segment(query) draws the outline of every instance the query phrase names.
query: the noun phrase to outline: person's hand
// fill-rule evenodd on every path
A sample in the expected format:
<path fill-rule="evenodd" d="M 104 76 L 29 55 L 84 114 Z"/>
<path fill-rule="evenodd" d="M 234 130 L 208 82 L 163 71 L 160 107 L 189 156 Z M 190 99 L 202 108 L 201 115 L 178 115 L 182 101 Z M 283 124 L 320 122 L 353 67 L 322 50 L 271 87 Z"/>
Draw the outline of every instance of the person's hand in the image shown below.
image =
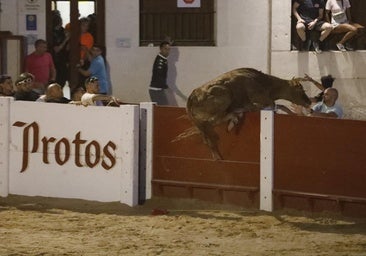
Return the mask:
<path fill-rule="evenodd" d="M 304 115 L 303 108 L 304 110 L 303 106 L 292 103 L 290 107 L 292 112 L 293 112 L 297 115 Z"/>
<path fill-rule="evenodd" d="M 304 80 L 307 81 L 313 81 L 313 80 L 309 75 L 305 73 Z"/>
<path fill-rule="evenodd" d="M 64 30 L 65 38 L 66 42 L 67 41 L 70 39 L 71 35 L 71 34 L 68 30 Z"/>
<path fill-rule="evenodd" d="M 307 30 L 312 30 L 315 26 L 316 22 L 314 19 L 313 21 L 309 23 L 307 28 L 309 29 Z"/>
<path fill-rule="evenodd" d="M 120 103 L 120 102 L 117 98 L 113 97 L 110 98 L 112 99 L 108 102 L 107 106 L 110 106 L 119 107 Z"/>
<path fill-rule="evenodd" d="M 305 21 L 304 20 L 300 18 L 297 22 L 298 23 L 305 23 Z"/>

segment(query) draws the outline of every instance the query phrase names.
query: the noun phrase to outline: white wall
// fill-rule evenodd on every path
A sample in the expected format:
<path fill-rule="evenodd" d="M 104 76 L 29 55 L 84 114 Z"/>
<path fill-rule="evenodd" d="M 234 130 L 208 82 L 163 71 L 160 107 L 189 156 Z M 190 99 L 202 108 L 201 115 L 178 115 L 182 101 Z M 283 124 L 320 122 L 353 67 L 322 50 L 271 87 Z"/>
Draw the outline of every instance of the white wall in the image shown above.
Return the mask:
<path fill-rule="evenodd" d="M 15 34 L 17 34 L 18 30 L 18 24 L 17 15 L 18 11 L 17 7 L 18 5 L 17 1 L 3 0 L 0 1 L 1 5 L 0 22 L 0 30 L 3 31 L 10 31 L 14 33 Z"/>
<path fill-rule="evenodd" d="M 174 102 L 180 106 L 185 106 L 185 99 L 194 88 L 224 72 L 239 67 L 253 67 L 280 77 L 289 78 L 296 76 L 302 76 L 307 73 L 315 79 L 330 73 L 336 78 L 335 86 L 340 92 L 340 101 L 351 116 L 356 118 L 356 113 L 360 113 L 366 117 L 366 111 L 362 112 L 362 108 L 366 108 L 365 85 L 366 73 L 365 67 L 366 51 L 360 51 L 343 53 L 337 52 L 325 52 L 319 55 L 315 55 L 311 52 L 300 52 L 290 51 L 291 29 L 290 31 L 291 1 L 263 0 L 250 1 L 236 0 L 216 0 L 216 21 L 217 47 L 173 47 L 169 61 L 169 75 L 168 80 Z M 141 102 L 149 100 L 147 87 L 150 81 L 152 65 L 155 57 L 158 52 L 158 47 L 139 47 L 139 1 L 123 0 L 106 0 L 106 45 L 108 50 L 107 55 L 115 95 L 128 102 Z M 9 30 L 16 34 L 23 25 L 18 25 L 15 8 L 26 0 L 9 1 L 1 0 L 3 12 L 1 14 L 1 30 Z M 118 38 L 125 39 L 130 44 L 125 47 L 117 47 L 116 42 Z M 41 19 L 38 24 L 43 24 Z M 309 91 L 315 90 L 310 87 Z"/>
<path fill-rule="evenodd" d="M 266 0 L 249 1 L 235 0 L 217 0 L 217 47 L 173 47 L 169 60 L 169 73 L 168 83 L 176 94 L 174 98 L 180 106 L 185 106 L 185 97 L 196 87 L 222 73 L 237 67 L 249 66 L 258 68 L 266 72 L 268 71 L 268 23 L 268 6 Z M 106 6 L 108 18 L 106 22 L 108 55 L 107 56 L 111 69 L 111 75 L 114 91 L 122 99 L 131 102 L 136 102 L 149 100 L 148 93 L 148 87 L 151 77 L 152 64 L 158 51 L 158 47 L 139 47 L 139 6 L 138 1 L 120 0 L 107 0 Z M 116 48 L 116 38 L 128 38 L 131 42 L 131 48 Z M 260 17 L 260 22 L 252 22 Z M 253 31 L 264 31 L 260 33 L 253 33 Z"/>

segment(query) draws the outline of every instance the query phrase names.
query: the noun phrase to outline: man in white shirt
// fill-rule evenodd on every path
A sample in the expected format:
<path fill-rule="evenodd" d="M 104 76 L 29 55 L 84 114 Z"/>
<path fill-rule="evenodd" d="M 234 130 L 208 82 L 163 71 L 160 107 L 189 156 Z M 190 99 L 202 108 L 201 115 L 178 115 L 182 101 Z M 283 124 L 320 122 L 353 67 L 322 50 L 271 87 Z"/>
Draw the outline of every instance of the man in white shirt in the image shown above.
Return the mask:
<path fill-rule="evenodd" d="M 86 92 L 82 95 L 81 100 L 81 104 L 85 106 L 91 105 L 98 106 L 104 106 L 103 101 L 108 102 L 113 102 L 115 106 L 120 104 L 120 103 L 115 97 L 102 94 L 99 94 L 99 85 L 98 78 L 96 77 L 90 77 L 86 80 L 85 84 Z"/>

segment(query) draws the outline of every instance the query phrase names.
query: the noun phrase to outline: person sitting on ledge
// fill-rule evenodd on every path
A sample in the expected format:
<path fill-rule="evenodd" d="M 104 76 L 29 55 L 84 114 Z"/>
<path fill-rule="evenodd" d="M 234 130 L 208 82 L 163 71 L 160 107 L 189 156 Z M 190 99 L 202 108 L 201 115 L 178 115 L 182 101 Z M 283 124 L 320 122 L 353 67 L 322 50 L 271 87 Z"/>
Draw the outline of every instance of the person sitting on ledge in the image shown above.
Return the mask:
<path fill-rule="evenodd" d="M 308 41 L 309 43 L 309 38 L 306 38 L 306 31 L 320 31 L 320 36 L 319 41 L 313 41 L 313 46 L 316 53 L 321 53 L 320 44 L 322 42 L 325 40 L 332 30 L 332 26 L 330 23 L 323 21 L 323 14 L 325 5 L 323 0 L 295 0 L 292 7 L 292 12 L 297 20 L 296 28 L 298 36 L 299 36 L 302 42 L 302 49 L 304 49 Z"/>
<path fill-rule="evenodd" d="M 325 7 L 326 11 L 326 20 L 331 23 L 333 27 L 332 34 L 345 33 L 341 40 L 336 44 L 338 50 L 343 52 L 348 50 L 353 52 L 353 48 L 350 46 L 349 41 L 351 39 L 356 35 L 359 29 L 363 28 L 365 27 L 357 23 L 353 23 L 350 10 L 351 6 L 349 0 L 328 0 Z"/>

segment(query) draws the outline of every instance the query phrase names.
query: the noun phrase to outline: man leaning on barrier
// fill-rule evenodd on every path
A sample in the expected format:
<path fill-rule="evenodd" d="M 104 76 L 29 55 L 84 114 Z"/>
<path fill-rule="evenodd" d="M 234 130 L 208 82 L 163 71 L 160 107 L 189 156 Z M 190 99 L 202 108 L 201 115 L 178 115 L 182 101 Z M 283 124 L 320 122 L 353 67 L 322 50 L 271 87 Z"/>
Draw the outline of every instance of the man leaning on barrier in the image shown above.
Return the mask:
<path fill-rule="evenodd" d="M 290 109 L 285 106 L 281 105 L 277 105 L 277 109 L 281 110 L 288 114 L 299 115 L 303 115 L 315 117 L 342 118 L 343 116 L 343 111 L 341 106 L 337 104 L 338 95 L 338 91 L 334 88 L 327 88 L 324 92 L 323 101 L 317 103 L 313 106 L 307 109 L 297 105 L 293 104 L 291 106 L 292 109 Z"/>
<path fill-rule="evenodd" d="M 69 102 L 71 103 L 86 106 L 92 105 L 97 106 L 104 106 L 102 105 L 111 106 L 118 106 L 123 103 L 122 102 L 115 98 L 115 97 L 99 93 L 99 81 L 97 77 L 93 77 L 86 78 L 85 85 L 86 91 L 81 97 L 81 101 L 79 102 Z"/>

